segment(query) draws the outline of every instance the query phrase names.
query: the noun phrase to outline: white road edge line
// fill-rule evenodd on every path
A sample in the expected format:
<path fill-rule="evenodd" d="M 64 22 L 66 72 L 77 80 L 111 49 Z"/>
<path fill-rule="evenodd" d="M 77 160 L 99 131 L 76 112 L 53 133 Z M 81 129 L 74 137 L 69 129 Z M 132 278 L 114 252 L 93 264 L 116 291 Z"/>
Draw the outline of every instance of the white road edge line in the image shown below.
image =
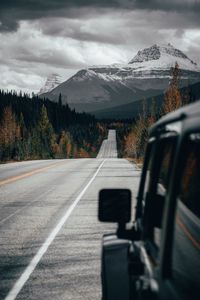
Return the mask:
<path fill-rule="evenodd" d="M 5 299 L 6 300 L 14 300 L 20 292 L 32 273 L 51 244 L 71 214 L 82 197 L 88 188 L 94 180 L 102 167 L 106 160 L 107 159 L 104 159 L 93 176 L 75 200 L 68 209 L 56 226 L 49 235 L 45 241 L 31 261 L 24 271 L 20 277 L 16 282 L 13 287 L 9 292 Z"/>

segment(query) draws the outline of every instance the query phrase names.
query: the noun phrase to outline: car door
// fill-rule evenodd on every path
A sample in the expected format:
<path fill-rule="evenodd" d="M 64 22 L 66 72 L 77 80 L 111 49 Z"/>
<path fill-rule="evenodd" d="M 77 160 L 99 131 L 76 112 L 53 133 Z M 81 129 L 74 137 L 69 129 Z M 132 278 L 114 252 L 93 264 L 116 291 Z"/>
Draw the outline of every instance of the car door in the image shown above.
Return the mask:
<path fill-rule="evenodd" d="M 144 196 L 145 200 L 145 206 L 143 222 L 144 227 L 143 232 L 143 238 L 145 242 L 145 246 L 152 262 L 153 262 L 154 266 L 159 266 L 160 256 L 160 251 L 162 239 L 162 234 L 163 230 L 162 228 L 163 214 L 165 205 L 167 190 L 168 192 L 169 180 L 171 175 L 177 139 L 176 134 L 172 133 L 171 134 L 167 133 L 162 135 L 157 143 L 152 164 L 151 165 L 149 185 Z"/>
<path fill-rule="evenodd" d="M 163 213 L 165 205 L 165 198 L 168 188 L 169 179 L 171 175 L 172 167 L 175 153 L 177 138 L 177 134 L 173 129 L 172 131 L 166 130 L 162 134 L 151 140 L 147 148 L 147 154 L 146 156 L 144 170 L 139 191 L 140 206 L 140 215 L 142 215 L 142 238 L 145 252 L 145 256 L 148 260 L 148 265 L 151 266 L 151 278 L 158 282 L 158 275 L 157 275 L 160 265 L 160 253 L 163 229 L 162 228 Z"/>
<path fill-rule="evenodd" d="M 160 299 L 178 299 L 185 300 L 194 299 L 199 299 L 200 291 L 200 132 L 196 129 L 185 134 L 180 148 L 176 171 L 173 177 L 172 187 L 170 199 L 171 204 L 169 208 L 168 222 L 165 224 L 171 233 L 171 237 L 166 234 L 165 236 L 164 249 L 168 249 L 163 254 L 161 271 L 160 286 Z M 169 224 L 169 220 L 172 225 L 170 230 Z"/>

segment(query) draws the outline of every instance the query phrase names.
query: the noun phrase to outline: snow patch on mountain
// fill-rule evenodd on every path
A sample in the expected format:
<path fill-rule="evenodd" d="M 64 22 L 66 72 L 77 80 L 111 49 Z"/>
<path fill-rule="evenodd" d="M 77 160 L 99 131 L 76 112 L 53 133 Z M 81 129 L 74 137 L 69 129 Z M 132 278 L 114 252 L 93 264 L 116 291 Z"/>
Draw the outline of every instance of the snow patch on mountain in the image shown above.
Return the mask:
<path fill-rule="evenodd" d="M 175 66 L 177 62 L 181 71 L 181 78 L 184 80 L 190 79 L 197 82 L 200 78 L 200 70 L 199 66 L 187 57 L 183 52 L 178 49 L 174 48 L 171 44 L 163 45 L 156 45 L 156 44 L 148 48 L 138 51 L 137 55 L 128 63 L 123 65 L 119 64 L 115 64 L 107 66 L 93 66 L 88 69 L 102 75 L 106 81 L 117 81 L 123 84 L 132 89 L 137 88 L 141 88 L 145 90 L 146 85 L 143 80 L 152 79 L 158 80 L 152 85 L 152 89 L 156 83 L 156 88 L 164 89 L 166 85 L 166 80 L 168 81 L 171 75 L 171 68 Z M 149 89 L 149 83 L 148 86 Z"/>
<path fill-rule="evenodd" d="M 63 80 L 62 79 L 60 75 L 56 73 L 53 73 L 48 76 L 44 86 L 40 89 L 39 93 L 38 93 L 39 95 L 45 93 L 52 91 L 52 90 L 62 83 Z"/>
<path fill-rule="evenodd" d="M 175 66 L 176 61 L 179 65 L 180 69 L 194 71 L 199 72 L 200 70 L 200 69 L 195 62 L 194 62 L 185 55 L 181 50 L 174 48 L 171 44 L 163 45 L 156 45 L 156 44 L 148 48 L 138 51 L 137 55 L 129 62 L 130 67 L 136 70 L 152 70 L 161 69 L 165 70 Z"/>

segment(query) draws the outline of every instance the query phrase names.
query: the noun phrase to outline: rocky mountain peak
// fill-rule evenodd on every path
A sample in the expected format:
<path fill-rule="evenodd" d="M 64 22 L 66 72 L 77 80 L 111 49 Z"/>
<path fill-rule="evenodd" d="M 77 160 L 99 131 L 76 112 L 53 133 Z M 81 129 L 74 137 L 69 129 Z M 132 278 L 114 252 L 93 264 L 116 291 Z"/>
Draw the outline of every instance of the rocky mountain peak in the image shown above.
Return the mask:
<path fill-rule="evenodd" d="M 98 76 L 97 73 L 90 69 L 81 69 L 81 70 L 77 72 L 74 76 L 72 76 L 70 80 L 73 81 L 77 81 L 92 80 L 93 78 Z"/>
<path fill-rule="evenodd" d="M 157 60 L 159 59 L 161 55 L 159 46 L 157 46 L 156 44 L 148 48 L 142 49 L 144 50 L 139 50 L 137 54 L 129 63 L 130 64 L 141 62 L 153 60 Z"/>
<path fill-rule="evenodd" d="M 46 81 L 44 85 L 40 90 L 38 94 L 40 95 L 41 94 L 46 93 L 52 90 L 60 84 L 61 84 L 62 80 L 60 75 L 56 73 L 53 73 L 48 76 Z"/>
<path fill-rule="evenodd" d="M 174 58 L 179 58 L 187 60 L 189 60 L 191 64 L 197 65 L 187 57 L 181 50 L 177 49 L 174 47 L 169 43 L 168 44 L 160 45 L 155 44 L 152 46 L 148 48 L 138 51 L 137 55 L 129 62 L 129 64 L 140 63 L 147 61 L 159 60 L 161 57 L 162 56 L 166 56 L 168 55 Z"/>

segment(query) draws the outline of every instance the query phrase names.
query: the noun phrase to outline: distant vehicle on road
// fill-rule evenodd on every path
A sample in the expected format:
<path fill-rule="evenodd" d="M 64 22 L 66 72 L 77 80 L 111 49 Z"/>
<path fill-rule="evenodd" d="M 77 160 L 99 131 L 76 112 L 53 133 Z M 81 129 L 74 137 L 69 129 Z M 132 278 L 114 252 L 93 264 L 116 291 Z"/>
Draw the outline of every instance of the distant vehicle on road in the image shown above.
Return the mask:
<path fill-rule="evenodd" d="M 154 299 L 165 300 L 189 300 L 200 299 L 200 101 L 169 114 L 162 118 L 151 128 L 140 183 L 135 211 L 134 223 L 130 225 L 131 213 L 131 196 L 129 190 L 101 190 L 99 198 L 99 220 L 105 222 L 118 222 L 118 228 L 116 233 L 104 235 L 102 246 L 102 292 L 104 300 Z"/>

